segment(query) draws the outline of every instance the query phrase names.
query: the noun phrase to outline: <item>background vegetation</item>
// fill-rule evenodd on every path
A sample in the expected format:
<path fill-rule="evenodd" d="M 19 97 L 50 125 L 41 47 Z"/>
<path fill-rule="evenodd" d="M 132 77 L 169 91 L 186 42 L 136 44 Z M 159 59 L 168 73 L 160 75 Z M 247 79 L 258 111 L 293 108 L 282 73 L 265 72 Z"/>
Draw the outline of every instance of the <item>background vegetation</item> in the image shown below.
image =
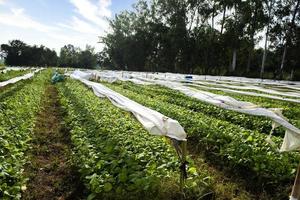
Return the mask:
<path fill-rule="evenodd" d="M 52 66 L 83 68 L 95 68 L 97 64 L 97 56 L 94 49 L 90 46 L 87 45 L 85 50 L 83 50 L 70 44 L 66 45 L 60 49 L 59 57 L 56 52 L 44 46 L 31 46 L 19 40 L 13 40 L 6 44 L 1 44 L 1 54 L 5 59 L 5 64 L 11 66 L 39 66 L 43 67 Z"/>
<path fill-rule="evenodd" d="M 120 70 L 155 71 L 221 75 L 234 75 L 258 77 L 267 72 L 270 78 L 282 78 L 283 72 L 288 73 L 291 78 L 295 78 L 296 73 L 299 80 L 299 48 L 300 31 L 299 0 L 205 0 L 201 1 L 193 0 L 140 0 L 134 7 L 133 11 L 125 11 L 117 15 L 110 22 L 111 31 L 100 41 L 106 45 L 101 54 L 100 60 L 101 66 Z"/>
<path fill-rule="evenodd" d="M 101 52 L 95 53 L 93 48 L 88 45 L 84 51 L 72 45 L 67 45 L 62 48 L 58 57 L 54 51 L 42 46 L 30 46 L 18 40 L 11 41 L 7 44 L 1 45 L 1 54 L 7 65 L 24 65 L 73 67 L 92 68 L 98 64 L 107 69 L 161 72 L 171 72 L 218 75 L 236 75 L 240 76 L 300 80 L 300 59 L 298 55 L 300 51 L 300 29 L 299 0 L 163 0 L 139 0 L 130 11 L 125 10 L 110 20 L 110 27 L 105 36 L 100 38 L 100 42 L 105 46 Z"/>

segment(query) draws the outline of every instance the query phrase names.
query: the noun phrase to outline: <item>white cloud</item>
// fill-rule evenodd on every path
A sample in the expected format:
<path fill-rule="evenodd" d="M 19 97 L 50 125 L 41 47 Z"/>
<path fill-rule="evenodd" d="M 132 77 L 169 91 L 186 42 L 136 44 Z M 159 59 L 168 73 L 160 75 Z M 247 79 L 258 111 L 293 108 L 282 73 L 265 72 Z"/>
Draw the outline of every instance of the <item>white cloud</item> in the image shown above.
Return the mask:
<path fill-rule="evenodd" d="M 29 16 L 25 14 L 24 9 L 20 8 L 13 8 L 9 11 L 11 12 L 4 13 L 0 13 L 0 24 L 3 24 L 9 26 L 13 26 L 26 29 L 33 29 L 42 32 L 47 32 L 52 31 L 58 29 L 56 28 L 51 26 L 45 25 L 36 21 Z"/>
<path fill-rule="evenodd" d="M 0 0 L 0 5 L 4 5 L 5 4 L 5 0 Z"/>
<path fill-rule="evenodd" d="M 53 25 L 46 24 L 39 21 L 27 14 L 23 8 L 16 8 L 12 5 L 7 5 L 7 9 L 0 13 L 0 24 L 1 28 L 0 35 L 0 43 L 6 43 L 10 40 L 15 39 L 19 39 L 31 45 L 35 44 L 40 45 L 44 45 L 50 48 L 54 48 L 58 53 L 63 45 L 70 44 L 84 48 L 88 44 L 94 46 L 98 51 L 102 49 L 103 45 L 98 43 L 98 36 L 104 34 L 104 30 L 108 30 L 108 23 L 104 18 L 111 15 L 110 11 L 107 9 L 110 4 L 110 0 L 100 0 L 97 5 L 93 5 L 88 1 L 84 0 L 80 0 L 78 6 L 84 5 L 85 7 L 76 13 L 81 13 L 85 12 L 90 13 L 85 15 L 80 14 L 80 16 L 70 16 L 70 20 L 63 19 L 59 22 Z M 92 9 L 92 12 L 89 11 L 85 9 Z M 5 1 L 4 0 L 0 0 L 0 3 Z M 80 19 L 81 16 L 84 19 Z"/>
<path fill-rule="evenodd" d="M 26 29 L 14 26 L 1 25 L 0 37 L 0 44 L 6 43 L 10 40 L 19 39 L 30 45 L 43 45 L 51 49 L 55 49 L 58 53 L 61 47 L 68 44 L 72 44 L 79 47 L 84 49 L 87 44 L 91 45 L 95 47 L 98 52 L 103 48 L 103 45 L 99 44 L 98 34 L 84 33 L 76 32 L 66 28 L 58 30 L 46 32 L 35 31 L 31 29 Z"/>
<path fill-rule="evenodd" d="M 99 0 L 98 5 L 99 3 L 99 7 L 100 15 L 101 15 L 105 17 L 111 17 L 111 12 L 108 8 L 111 4 L 111 0 Z"/>
<path fill-rule="evenodd" d="M 106 29 L 108 23 L 105 18 L 108 17 L 108 18 L 111 17 L 111 12 L 108 8 L 111 4 L 111 0 L 99 0 L 97 5 L 96 5 L 92 3 L 88 0 L 70 0 L 70 1 L 76 8 L 76 12 L 82 16 L 85 19 L 99 26 L 103 29 Z"/>
<path fill-rule="evenodd" d="M 85 33 L 90 33 L 97 34 L 101 33 L 102 30 L 98 28 L 93 25 L 82 20 L 75 16 L 73 16 L 71 21 L 67 24 L 62 23 L 58 23 L 59 26 L 65 28 L 71 29 L 78 32 Z"/>

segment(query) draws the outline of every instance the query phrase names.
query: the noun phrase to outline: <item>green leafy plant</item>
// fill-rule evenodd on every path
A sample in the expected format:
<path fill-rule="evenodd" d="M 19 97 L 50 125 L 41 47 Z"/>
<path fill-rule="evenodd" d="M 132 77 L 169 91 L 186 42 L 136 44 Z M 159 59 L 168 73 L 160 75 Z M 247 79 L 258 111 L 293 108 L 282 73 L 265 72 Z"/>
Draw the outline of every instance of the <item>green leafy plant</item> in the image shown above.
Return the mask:
<path fill-rule="evenodd" d="M 166 99 L 171 98 L 165 94 L 160 97 L 156 97 L 156 95 L 145 95 L 142 90 L 136 90 L 131 88 L 129 83 L 124 83 L 110 84 L 106 83 L 105 85 L 118 92 L 142 104 L 158 111 L 179 121 L 187 131 L 189 140 L 193 145 L 192 149 L 196 149 L 200 152 L 205 154 L 208 160 L 221 166 L 225 166 L 247 178 L 253 184 L 257 186 L 262 184 L 266 189 L 274 188 L 275 185 L 284 185 L 293 180 L 295 170 L 297 167 L 299 159 L 299 154 L 295 153 L 280 153 L 265 141 L 267 135 L 254 130 L 244 128 L 229 121 L 224 120 L 197 110 L 189 109 L 185 106 L 180 106 L 180 104 L 184 105 L 186 103 L 180 103 L 176 104 L 170 103 Z M 183 101 L 188 102 L 186 98 L 182 98 L 174 92 L 173 99 L 178 102 Z M 283 138 L 277 137 L 272 138 L 279 147 Z"/>
<path fill-rule="evenodd" d="M 28 142 L 30 141 L 35 122 L 35 117 L 40 107 L 40 102 L 44 89 L 44 85 L 48 78 L 49 72 L 43 72 L 37 76 L 30 82 L 26 83 L 19 83 L 19 85 L 24 84 L 19 90 L 12 93 L 6 93 L 3 90 L 4 94 L 1 98 L 0 107 L 0 179 L 0 199 L 21 199 L 21 190 L 25 187 L 26 181 L 26 177 L 23 176 L 24 164 L 28 161 L 25 153 L 29 146 Z M 13 87 L 8 89 L 10 90 L 14 88 Z"/>
<path fill-rule="evenodd" d="M 137 199 L 141 198 L 152 199 L 159 199 L 168 192 L 173 196 L 180 195 L 178 182 L 179 178 L 179 161 L 173 148 L 167 142 L 164 138 L 150 135 L 133 117 L 130 113 L 124 111 L 114 106 L 108 99 L 100 99 L 96 96 L 87 88 L 77 81 L 72 80 L 68 80 L 64 83 L 58 84 L 61 98 L 61 103 L 67 112 L 67 116 L 66 120 L 71 130 L 71 138 L 74 145 L 74 163 L 78 167 L 84 182 L 87 187 L 91 192 L 89 199 L 97 198 L 130 199 Z M 196 174 L 194 168 L 189 168 L 189 174 L 190 176 L 187 182 L 186 193 L 195 198 L 202 195 L 210 186 L 204 173 L 200 176 Z M 172 198 L 169 196 L 164 199 Z M 197 191 L 197 187 L 199 192 L 190 192 Z M 194 167 L 191 163 L 190 167 Z"/>
<path fill-rule="evenodd" d="M 28 73 L 31 71 L 28 69 L 24 70 L 10 70 L 4 73 L 5 72 L 0 72 L 0 82 L 2 82 L 13 78 L 16 77 L 24 75 L 27 73 Z"/>

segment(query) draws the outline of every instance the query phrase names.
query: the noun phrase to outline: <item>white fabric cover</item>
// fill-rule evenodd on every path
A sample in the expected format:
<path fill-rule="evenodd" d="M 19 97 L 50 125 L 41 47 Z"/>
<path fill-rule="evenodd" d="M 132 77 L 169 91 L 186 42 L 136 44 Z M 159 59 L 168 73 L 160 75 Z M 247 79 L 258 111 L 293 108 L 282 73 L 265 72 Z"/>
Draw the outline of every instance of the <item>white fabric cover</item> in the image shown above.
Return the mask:
<path fill-rule="evenodd" d="M 174 83 L 166 81 L 154 81 L 157 83 L 164 86 L 172 89 L 177 90 L 187 95 L 222 108 L 239 112 L 252 115 L 268 117 L 273 121 L 283 126 L 286 130 L 284 140 L 282 145 L 280 151 L 289 151 L 294 150 L 300 148 L 300 130 L 291 124 L 285 119 L 274 112 L 265 108 L 261 108 L 254 104 L 249 102 L 239 101 L 231 97 L 227 96 L 219 95 L 204 91 L 202 91 L 190 88 L 177 83 Z"/>
<path fill-rule="evenodd" d="M 155 74 L 147 75 L 152 78 L 146 78 L 148 76 L 140 72 L 133 73 L 131 72 L 126 74 L 125 72 L 105 71 L 107 72 L 95 72 L 98 77 L 102 77 L 109 76 L 113 79 L 124 80 L 140 80 L 138 81 L 132 81 L 141 84 L 149 84 L 149 83 L 161 85 L 181 92 L 188 96 L 194 97 L 199 100 L 222 108 L 242 113 L 259 116 L 263 116 L 269 118 L 277 125 L 282 125 L 286 131 L 283 143 L 281 147 L 280 151 L 290 151 L 295 150 L 300 148 L 300 130 L 296 127 L 291 124 L 275 109 L 268 109 L 262 108 L 254 104 L 249 102 L 239 101 L 231 97 L 227 96 L 219 95 L 212 93 L 184 86 L 184 83 L 178 82 L 173 80 L 183 80 L 178 76 L 171 77 L 172 81 L 165 80 L 168 78 L 168 73 L 164 74 Z"/>
<path fill-rule="evenodd" d="M 277 90 L 284 89 L 284 93 L 278 94 L 279 95 L 283 95 L 287 96 L 290 94 L 286 94 L 286 90 L 291 89 L 290 92 L 295 92 L 295 90 L 300 90 L 300 81 L 283 81 L 264 79 L 258 79 L 239 77 L 218 76 L 192 75 L 192 79 L 188 82 L 208 84 L 214 83 L 223 86 L 221 85 L 244 86 L 256 86 L 256 89 L 262 88 L 267 90 L 261 91 L 263 92 L 269 93 L 274 91 L 271 90 Z M 100 74 L 101 76 L 106 75 L 112 77 L 116 77 L 114 76 L 121 77 L 127 79 L 135 78 L 138 79 L 142 78 L 158 80 L 176 81 L 177 82 L 187 81 L 186 76 L 188 74 L 164 73 L 139 72 L 125 71 L 115 71 L 105 70 L 100 72 L 95 70 L 89 70 L 96 74 Z M 272 89 L 268 91 L 271 85 Z"/>
<path fill-rule="evenodd" d="M 12 70 L 16 71 L 29 69 L 31 68 L 25 67 L 6 67 L 0 71 L 2 72 L 0 73 L 6 73 L 8 71 L 12 71 Z"/>
<path fill-rule="evenodd" d="M 292 196 L 291 195 L 289 200 L 298 200 L 298 198 Z"/>
<path fill-rule="evenodd" d="M 223 91 L 229 93 L 233 93 L 245 95 L 254 96 L 262 97 L 267 98 L 278 100 L 287 101 L 289 102 L 300 103 L 300 98 L 298 99 L 287 98 L 285 97 L 271 95 L 267 94 L 251 92 L 247 91 L 243 91 L 230 89 L 217 87 L 212 87 L 201 85 L 195 85 L 198 87 L 205 88 L 203 89 L 216 90 Z M 193 85 L 195 84 L 190 84 Z"/>
<path fill-rule="evenodd" d="M 252 79 L 240 77 L 224 77 L 204 76 L 193 75 L 193 80 L 186 80 L 185 75 L 181 74 L 163 73 L 155 73 L 133 72 L 121 72 L 123 77 L 130 76 L 137 79 L 160 80 L 180 82 L 188 82 L 192 84 L 200 84 L 208 87 L 215 90 L 221 90 L 227 92 L 233 92 L 246 95 L 257 96 L 273 99 L 285 101 L 300 103 L 300 93 L 296 90 L 300 90 L 300 82 L 282 81 L 265 80 L 257 79 Z M 263 93 L 244 91 L 238 91 L 240 90 L 255 90 Z M 219 86 L 219 88 L 215 87 L 211 87 L 207 85 L 212 85 Z M 120 73 L 112 72 L 116 75 L 120 76 Z M 272 89 L 268 88 L 272 85 Z M 296 97 L 294 98 L 286 98 L 288 97 Z M 283 89 L 286 91 L 279 91 Z M 278 90 L 275 90 L 277 86 Z M 278 95 L 280 96 L 273 96 Z"/>
<path fill-rule="evenodd" d="M 282 92 L 272 89 L 266 89 L 262 87 L 251 85 L 235 85 L 216 83 L 208 83 L 209 85 L 225 87 L 226 88 L 242 90 L 255 90 L 261 92 L 266 93 L 283 96 L 291 97 L 295 97 L 299 98 L 300 97 L 300 93 L 298 92 Z M 201 84 L 202 86 L 203 81 L 199 81 L 195 82 L 193 80 L 192 84 L 193 83 Z"/>
<path fill-rule="evenodd" d="M 91 73 L 79 71 L 77 70 L 71 74 L 71 78 L 76 79 L 80 81 L 89 87 L 92 88 L 94 93 L 99 97 L 106 97 L 116 106 L 124 110 L 132 112 L 137 119 L 144 127 L 148 131 L 153 135 L 166 136 L 173 138 L 177 140 L 186 141 L 186 134 L 182 126 L 177 121 L 167 117 L 156 111 L 150 109 L 141 105 L 118 93 L 106 87 L 99 83 L 93 82 L 88 80 L 92 75 Z"/>
<path fill-rule="evenodd" d="M 12 84 L 18 82 L 18 81 L 28 79 L 34 76 L 34 72 L 35 73 L 41 70 L 42 69 L 38 69 L 33 72 L 26 74 L 25 75 L 13 78 L 6 81 L 0 82 L 0 87 L 3 87 L 9 84 Z"/>

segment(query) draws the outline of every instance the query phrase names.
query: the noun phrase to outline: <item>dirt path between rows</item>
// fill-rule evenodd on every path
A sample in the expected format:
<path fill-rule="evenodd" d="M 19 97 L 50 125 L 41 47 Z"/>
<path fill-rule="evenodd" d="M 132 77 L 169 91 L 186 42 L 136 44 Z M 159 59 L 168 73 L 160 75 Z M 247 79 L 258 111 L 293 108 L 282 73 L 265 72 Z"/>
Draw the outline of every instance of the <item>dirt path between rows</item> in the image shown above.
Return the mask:
<path fill-rule="evenodd" d="M 21 199 L 27 200 L 31 199 L 44 200 L 53 200 L 80 199 L 82 198 L 83 188 L 80 182 L 77 174 L 70 161 L 71 150 L 70 137 L 69 133 L 63 123 L 63 112 L 59 102 L 58 93 L 54 85 L 47 85 L 42 102 L 42 106 L 41 110 L 38 114 L 32 142 L 32 148 L 29 153 L 30 163 L 25 168 L 25 176 L 30 178 L 26 187 L 27 188 L 23 188 L 24 192 Z"/>

